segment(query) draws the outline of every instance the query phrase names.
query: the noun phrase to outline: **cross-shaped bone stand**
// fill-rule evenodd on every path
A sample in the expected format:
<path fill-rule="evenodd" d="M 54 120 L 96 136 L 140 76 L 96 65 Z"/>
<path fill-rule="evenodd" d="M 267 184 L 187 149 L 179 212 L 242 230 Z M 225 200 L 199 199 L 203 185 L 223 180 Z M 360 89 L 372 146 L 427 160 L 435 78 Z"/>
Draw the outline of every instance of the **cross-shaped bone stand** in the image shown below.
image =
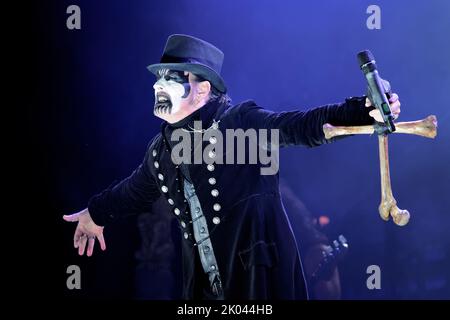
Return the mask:
<path fill-rule="evenodd" d="M 391 215 L 395 224 L 402 226 L 406 225 L 410 218 L 409 212 L 398 208 L 397 203 L 392 193 L 390 178 L 388 151 L 388 136 L 382 132 L 378 134 L 380 164 L 381 186 L 381 202 L 378 209 L 382 219 L 387 221 Z M 400 133 L 417 135 L 429 138 L 434 138 L 437 134 L 437 119 L 433 114 L 422 120 L 407 122 L 395 123 L 396 131 L 393 133 Z M 327 123 L 323 125 L 323 129 L 326 139 L 330 139 L 337 136 L 359 134 L 370 134 L 377 133 L 376 125 L 358 126 L 333 126 Z"/>

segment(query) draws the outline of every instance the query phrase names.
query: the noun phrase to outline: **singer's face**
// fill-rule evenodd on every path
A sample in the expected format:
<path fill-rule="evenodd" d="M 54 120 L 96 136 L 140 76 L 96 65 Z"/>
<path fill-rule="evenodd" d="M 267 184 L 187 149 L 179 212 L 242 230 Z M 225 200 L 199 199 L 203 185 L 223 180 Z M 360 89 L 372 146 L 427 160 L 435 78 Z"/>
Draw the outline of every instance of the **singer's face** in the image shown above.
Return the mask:
<path fill-rule="evenodd" d="M 192 84 L 190 80 L 191 76 L 188 72 L 179 71 L 175 71 L 167 69 L 162 69 L 157 72 L 157 80 L 153 86 L 155 95 L 154 114 L 158 117 L 171 123 L 176 122 L 181 114 L 185 112 L 189 107 L 192 102 L 191 87 Z"/>

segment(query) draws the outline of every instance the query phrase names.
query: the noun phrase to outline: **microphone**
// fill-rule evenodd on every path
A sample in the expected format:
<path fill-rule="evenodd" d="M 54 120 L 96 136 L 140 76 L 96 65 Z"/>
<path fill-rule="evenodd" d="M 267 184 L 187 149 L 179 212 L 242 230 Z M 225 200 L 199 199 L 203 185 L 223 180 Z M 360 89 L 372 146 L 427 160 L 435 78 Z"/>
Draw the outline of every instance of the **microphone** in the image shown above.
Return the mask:
<path fill-rule="evenodd" d="M 368 97 L 372 104 L 374 106 L 379 110 L 383 118 L 384 124 L 389 134 L 396 130 L 391 112 L 387 95 L 390 91 L 390 87 L 389 83 L 381 78 L 378 72 L 375 59 L 371 52 L 368 50 L 358 52 L 357 57 L 361 69 L 368 83 Z"/>

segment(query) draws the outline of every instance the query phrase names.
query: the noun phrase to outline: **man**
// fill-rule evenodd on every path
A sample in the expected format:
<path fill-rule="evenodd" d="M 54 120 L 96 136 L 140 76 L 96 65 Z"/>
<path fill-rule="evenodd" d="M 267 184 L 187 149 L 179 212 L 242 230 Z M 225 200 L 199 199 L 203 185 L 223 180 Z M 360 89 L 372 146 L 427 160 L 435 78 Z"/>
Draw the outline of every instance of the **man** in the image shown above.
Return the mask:
<path fill-rule="evenodd" d="M 91 199 L 86 210 L 64 217 L 65 221 L 78 221 L 73 244 L 83 256 L 87 245 L 87 256 L 92 255 L 96 237 L 102 249 L 106 249 L 103 233 L 104 226 L 126 215 L 144 212 L 162 195 L 168 202 L 182 229 L 183 281 L 183 298 L 188 299 L 307 299 L 302 268 L 295 240 L 280 198 L 277 174 L 261 174 L 262 163 L 244 164 L 226 164 L 223 159 L 237 148 L 221 147 L 223 152 L 216 152 L 212 147 L 219 147 L 218 138 L 226 135 L 226 129 L 259 130 L 271 130 L 279 134 L 279 141 L 272 140 L 260 147 L 274 153 L 276 146 L 303 145 L 312 147 L 331 142 L 325 139 L 322 129 L 324 122 L 336 125 L 363 125 L 373 123 L 373 119 L 382 121 L 381 116 L 370 104 L 365 98 L 351 98 L 339 105 L 329 105 L 304 112 L 300 111 L 275 113 L 260 108 L 252 100 L 232 106 L 226 92 L 226 86 L 220 74 L 224 55 L 218 48 L 202 40 L 184 35 L 173 35 L 168 38 L 160 63 L 147 67 L 156 77 L 154 114 L 164 120 L 160 132 L 150 143 L 142 164 L 126 179 Z M 176 162 L 179 139 L 173 138 L 181 132 L 188 133 L 189 140 L 182 143 L 189 146 L 188 152 L 195 155 L 198 150 L 208 150 L 202 162 Z M 391 99 L 391 110 L 396 117 L 400 111 L 398 97 L 394 94 Z M 209 138 L 197 140 L 198 133 Z"/>

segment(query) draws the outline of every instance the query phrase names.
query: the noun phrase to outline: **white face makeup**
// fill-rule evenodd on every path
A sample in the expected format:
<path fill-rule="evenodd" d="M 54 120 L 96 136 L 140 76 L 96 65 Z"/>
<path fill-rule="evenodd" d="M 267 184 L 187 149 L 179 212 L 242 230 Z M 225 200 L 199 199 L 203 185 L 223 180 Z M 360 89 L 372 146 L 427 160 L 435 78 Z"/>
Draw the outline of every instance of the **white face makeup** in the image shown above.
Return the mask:
<path fill-rule="evenodd" d="M 162 69 L 157 72 L 157 80 L 153 87 L 155 91 L 155 97 L 154 114 L 162 119 L 167 120 L 166 118 L 178 113 L 182 107 L 182 103 L 184 103 L 190 92 L 189 76 L 182 71 L 175 71 L 167 69 Z"/>

